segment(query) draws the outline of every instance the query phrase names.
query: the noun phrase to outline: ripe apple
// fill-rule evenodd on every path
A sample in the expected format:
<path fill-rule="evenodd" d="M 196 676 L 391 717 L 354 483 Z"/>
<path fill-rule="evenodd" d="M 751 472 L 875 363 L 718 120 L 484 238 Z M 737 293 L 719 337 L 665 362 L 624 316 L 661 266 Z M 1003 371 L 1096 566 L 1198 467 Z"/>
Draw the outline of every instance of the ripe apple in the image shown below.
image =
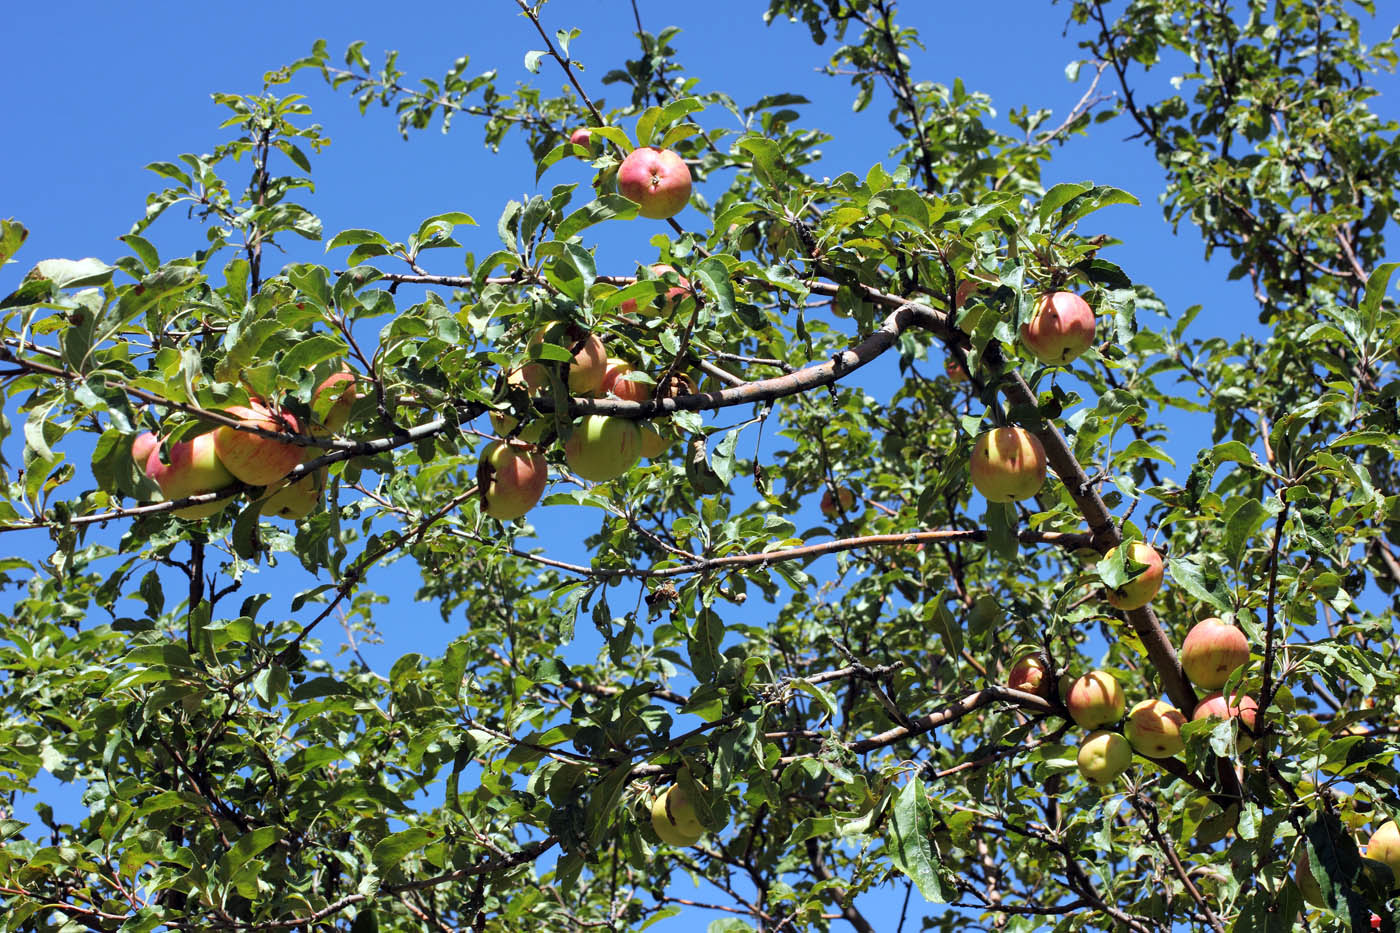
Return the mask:
<path fill-rule="evenodd" d="M 618 308 L 622 313 L 652 315 L 665 316 L 670 315 L 678 303 L 690 290 L 690 281 L 683 276 L 678 276 L 680 285 L 670 287 L 664 296 L 639 309 L 636 299 L 625 299 Z M 651 266 L 652 277 L 659 279 L 677 270 L 667 264 L 655 264 Z"/>
<path fill-rule="evenodd" d="M 1232 673 L 1249 660 L 1250 648 L 1244 633 L 1236 627 L 1218 618 L 1211 617 L 1198 622 L 1188 633 L 1182 645 L 1181 662 L 1186 674 L 1195 685 L 1207 690 L 1218 689 L 1226 683 Z"/>
<path fill-rule="evenodd" d="M 820 502 L 820 510 L 825 517 L 834 521 L 838 516 L 837 499 L 833 497 L 831 489 L 828 487 L 824 492 Z M 849 513 L 855 505 L 855 496 L 852 490 L 841 486 L 838 491 L 841 513 Z"/>
<path fill-rule="evenodd" d="M 134 462 L 144 471 L 145 466 L 152 452 L 158 450 L 160 446 L 160 440 L 153 432 L 147 431 L 139 434 L 132 441 L 132 454 Z"/>
<path fill-rule="evenodd" d="M 643 217 L 651 219 L 667 219 L 679 213 L 687 204 L 691 193 L 692 183 L 689 169 L 674 151 L 649 146 L 636 149 L 623 159 L 617 177 L 618 192 L 639 205 L 638 213 Z"/>
<path fill-rule="evenodd" d="M 591 149 L 591 133 L 589 128 L 585 127 L 580 127 L 572 131 L 569 138 L 570 143 L 583 147 L 586 149 Z"/>
<path fill-rule="evenodd" d="M 639 423 L 638 426 L 642 436 L 641 451 L 641 457 L 648 459 L 654 459 L 665 453 L 670 447 L 674 440 L 669 431 L 664 433 L 653 425 L 649 423 Z"/>
<path fill-rule="evenodd" d="M 1083 777 L 1092 784 L 1102 786 L 1112 782 L 1127 769 L 1131 762 L 1132 752 L 1128 742 L 1119 734 L 1105 731 L 1094 731 L 1081 743 L 1077 758 L 1078 768 Z"/>
<path fill-rule="evenodd" d="M 582 396 L 593 395 L 600 391 L 607 366 L 608 357 L 602 341 L 595 335 L 586 333 L 574 324 L 556 323 L 537 332 L 530 343 L 540 346 L 547 338 L 553 344 L 573 350 L 574 356 L 568 367 L 567 383 L 570 393 Z M 532 362 L 522 367 L 523 376 L 530 392 L 539 393 L 549 382 L 544 363 Z"/>
<path fill-rule="evenodd" d="M 1400 890 L 1400 828 L 1393 819 L 1381 825 L 1369 839 L 1364 857 L 1381 862 L 1390 868 L 1392 875 L 1391 890 Z"/>
<path fill-rule="evenodd" d="M 267 489 L 259 507 L 260 514 L 295 520 L 305 518 L 315 510 L 327 481 L 327 469 L 323 467 L 294 482 L 283 482 Z"/>
<path fill-rule="evenodd" d="M 1094 729 L 1117 722 L 1123 715 L 1125 707 L 1125 697 L 1116 679 L 1109 673 L 1095 669 L 1073 681 L 1067 691 L 1065 702 L 1073 720 L 1082 728 Z"/>
<path fill-rule="evenodd" d="M 1033 496 L 1043 486 L 1046 476 L 1046 455 L 1041 442 L 1029 431 L 1019 426 L 995 428 L 978 436 L 973 448 L 970 469 L 972 485 L 990 502 L 1013 502 Z"/>
<path fill-rule="evenodd" d="M 1037 652 L 1024 655 L 1012 667 L 1008 675 L 1007 684 L 1011 688 L 1049 698 L 1051 694 L 1051 677 L 1040 654 Z"/>
<path fill-rule="evenodd" d="M 619 359 L 609 357 L 601 389 L 604 394 L 609 393 L 624 401 L 643 402 L 650 398 L 652 387 L 645 383 L 622 378 L 635 371 L 629 364 Z"/>
<path fill-rule="evenodd" d="M 1199 701 L 1193 712 L 1192 721 L 1208 718 L 1223 720 L 1238 717 L 1247 728 L 1254 729 L 1258 710 L 1257 702 L 1248 695 L 1232 696 L 1229 702 L 1219 690 L 1207 695 Z M 1248 736 L 1242 736 L 1242 748 L 1244 741 L 1248 741 Z"/>
<path fill-rule="evenodd" d="M 1126 736 L 1135 751 L 1149 758 L 1169 758 L 1179 753 L 1185 747 L 1179 731 L 1186 722 L 1185 716 L 1175 707 L 1161 700 L 1145 700 L 1138 703 L 1129 711 L 1125 729 Z"/>
<path fill-rule="evenodd" d="M 234 478 L 216 454 L 214 433 L 205 433 L 190 440 L 177 442 L 170 447 L 168 465 L 162 462 L 160 445 L 150 449 L 145 467 L 146 474 L 160 486 L 162 496 L 168 501 L 223 489 L 234 482 Z M 227 499 L 189 506 L 173 511 L 176 516 L 188 519 L 202 519 L 218 513 L 227 503 Z"/>
<path fill-rule="evenodd" d="M 642 434 L 635 422 L 625 419 L 600 415 L 588 415 L 576 426 L 565 445 L 566 462 L 580 476 L 591 481 L 606 481 L 620 476 L 637 463 L 641 452 Z"/>
<path fill-rule="evenodd" d="M 1163 581 L 1164 567 L 1161 557 L 1155 549 L 1139 540 L 1131 543 L 1129 554 L 1131 561 L 1146 566 L 1135 577 L 1119 587 L 1106 589 L 1106 598 L 1111 605 L 1121 610 L 1133 610 L 1145 606 L 1159 590 Z M 1106 555 L 1107 559 L 1113 559 L 1119 550 L 1115 546 Z"/>
<path fill-rule="evenodd" d="M 331 375 L 320 383 L 313 392 L 311 402 L 313 416 L 320 426 L 331 433 L 339 433 L 344 427 L 358 395 L 357 376 L 346 368 Z M 313 434 L 317 433 L 313 425 Z"/>
<path fill-rule="evenodd" d="M 213 445 L 219 459 L 233 476 L 243 482 L 255 486 L 267 486 L 282 478 L 303 460 L 304 447 L 225 426 L 213 431 Z M 299 432 L 297 419 L 287 412 L 275 414 L 264 404 L 255 400 L 247 407 L 236 405 L 223 413 L 246 425 L 269 431 Z"/>
<path fill-rule="evenodd" d="M 965 368 L 952 355 L 945 357 L 945 373 L 952 384 L 961 384 L 969 381 L 969 377 Z"/>
<path fill-rule="evenodd" d="M 521 517 L 539 502 L 547 483 L 548 467 L 545 458 L 530 446 L 519 442 L 493 441 L 483 449 L 478 472 L 479 496 L 482 508 L 487 515 L 502 521 L 506 521 Z"/>
<path fill-rule="evenodd" d="M 677 784 L 670 787 L 655 800 L 651 807 L 652 827 L 661 841 L 674 846 L 689 846 L 695 844 L 704 834 L 704 830 L 697 817 L 694 807 L 687 798 L 681 786 Z"/>
<path fill-rule="evenodd" d="M 1042 362 L 1051 365 L 1067 365 L 1089 348 L 1094 342 L 1096 323 L 1092 310 L 1080 296 L 1071 292 L 1059 291 L 1039 296 L 1031 320 L 1020 327 L 1021 340 L 1032 354 Z"/>

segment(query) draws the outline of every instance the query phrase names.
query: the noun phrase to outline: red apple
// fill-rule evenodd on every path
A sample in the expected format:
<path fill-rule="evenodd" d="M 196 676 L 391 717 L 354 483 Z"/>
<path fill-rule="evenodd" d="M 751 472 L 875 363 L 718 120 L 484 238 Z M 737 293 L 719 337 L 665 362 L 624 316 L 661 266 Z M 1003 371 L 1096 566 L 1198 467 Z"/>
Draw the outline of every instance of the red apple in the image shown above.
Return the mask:
<path fill-rule="evenodd" d="M 1058 291 L 1043 295 L 1037 300 L 1031 320 L 1020 327 L 1021 340 L 1034 356 L 1042 362 L 1051 365 L 1067 365 L 1089 348 L 1094 342 L 1096 323 L 1092 310 L 1081 297 L 1071 292 Z"/>
<path fill-rule="evenodd" d="M 668 289 L 664 296 L 639 309 L 636 299 L 625 299 L 618 308 L 623 314 L 635 314 L 640 313 L 647 315 L 654 313 L 659 316 L 670 315 L 678 302 L 690 292 L 690 282 L 683 276 L 678 276 L 679 284 Z M 667 264 L 654 264 L 651 268 L 652 277 L 659 279 L 677 270 Z"/>
<path fill-rule="evenodd" d="M 159 438 L 152 432 L 148 431 L 139 434 L 132 442 L 132 456 L 137 465 L 144 470 L 152 452 L 158 450 L 160 446 Z"/>
<path fill-rule="evenodd" d="M 641 452 L 642 434 L 635 422 L 625 419 L 600 415 L 588 415 L 576 426 L 565 445 L 566 462 L 580 476 L 591 481 L 607 481 L 620 476 L 637 463 Z"/>
<path fill-rule="evenodd" d="M 1008 675 L 1007 684 L 1011 688 L 1038 695 L 1048 699 L 1051 695 L 1052 680 L 1039 653 L 1030 653 L 1020 658 L 1012 667 Z"/>
<path fill-rule="evenodd" d="M 948 378 L 952 383 L 957 384 L 965 383 L 969 381 L 969 377 L 965 368 L 952 355 L 945 357 L 945 372 Z"/>
<path fill-rule="evenodd" d="M 337 434 L 344 428 L 352 408 L 358 397 L 357 376 L 347 369 L 332 374 L 318 385 L 312 395 L 311 406 L 314 419 L 327 431 Z M 313 434 L 317 433 L 313 425 Z"/>
<path fill-rule="evenodd" d="M 1134 541 L 1129 552 L 1131 561 L 1145 566 L 1137 575 L 1118 588 L 1108 588 L 1105 593 L 1107 601 L 1113 606 L 1121 610 L 1133 610 L 1143 607 L 1155 596 L 1163 582 L 1164 566 L 1161 556 L 1151 546 L 1139 541 Z M 1117 553 L 1118 547 L 1110 549 L 1106 557 L 1111 560 Z"/>
<path fill-rule="evenodd" d="M 595 335 L 587 333 L 573 324 L 557 323 L 537 332 L 531 342 L 535 345 L 543 344 L 547 338 L 550 343 L 573 350 L 574 356 L 568 367 L 567 385 L 571 393 L 582 396 L 593 395 L 600 391 L 607 366 L 607 353 L 602 341 Z M 522 369 L 524 379 L 531 392 L 538 393 L 548 384 L 548 377 L 543 363 L 528 363 Z"/>
<path fill-rule="evenodd" d="M 651 807 L 651 820 L 653 829 L 662 841 L 673 846 L 689 846 L 695 844 L 704 834 L 704 829 L 699 821 L 693 805 L 689 801 L 679 784 L 670 787 L 655 800 Z"/>
<path fill-rule="evenodd" d="M 1073 720 L 1082 728 L 1093 729 L 1117 722 L 1123 715 L 1125 707 L 1125 697 L 1116 679 L 1109 673 L 1097 669 L 1080 677 L 1071 683 L 1064 700 Z"/>
<path fill-rule="evenodd" d="M 1216 691 L 1205 696 L 1197 704 L 1192 715 L 1193 721 L 1209 718 L 1220 720 L 1238 717 L 1241 723 L 1251 731 L 1255 728 L 1258 710 L 1257 702 L 1248 695 L 1232 696 L 1227 700 L 1220 691 Z M 1253 746 L 1253 738 L 1248 733 L 1241 731 L 1238 735 L 1237 742 L 1240 751 L 1247 751 Z"/>
<path fill-rule="evenodd" d="M 837 518 L 838 512 L 836 504 L 837 499 L 833 497 L 831 489 L 827 487 L 820 501 L 820 510 L 824 516 L 833 520 Z M 838 491 L 841 513 L 849 513 L 855 505 L 855 496 L 852 490 L 841 486 Z"/>
<path fill-rule="evenodd" d="M 521 517 L 539 502 L 547 483 L 549 468 L 544 457 L 528 445 L 516 442 L 492 441 L 482 452 L 478 475 L 479 494 L 482 510 L 489 516 L 504 521 Z"/>
<path fill-rule="evenodd" d="M 585 127 L 579 127 L 572 131 L 569 138 L 570 143 L 580 146 L 586 149 L 591 149 L 591 133 L 589 128 Z"/>
<path fill-rule="evenodd" d="M 635 371 L 627 362 L 614 358 L 608 358 L 601 392 L 611 394 L 622 400 L 637 402 L 642 402 L 650 399 L 652 387 L 645 383 L 622 378 Z"/>
<path fill-rule="evenodd" d="M 303 460 L 304 447 L 225 426 L 213 432 L 214 451 L 233 477 L 253 486 L 267 486 L 282 478 Z M 255 400 L 247 407 L 236 405 L 223 413 L 247 425 L 269 431 L 298 433 L 299 427 L 294 415 L 284 412 L 275 415 L 264 403 Z"/>
<path fill-rule="evenodd" d="M 1188 633 L 1182 645 L 1181 662 L 1186 674 L 1195 685 L 1208 690 L 1222 688 L 1233 672 L 1249 660 L 1250 648 L 1244 633 L 1236 627 L 1218 618 L 1211 617 L 1198 622 Z"/>
<path fill-rule="evenodd" d="M 159 485 L 163 497 L 168 501 L 223 489 L 234 482 L 234 478 L 216 454 L 214 433 L 205 433 L 190 440 L 177 442 L 169 450 L 169 464 L 162 463 L 160 445 L 150 449 L 145 467 L 146 474 Z M 176 516 L 188 519 L 200 519 L 216 514 L 227 504 L 227 499 L 190 506 L 173 511 Z"/>
<path fill-rule="evenodd" d="M 972 485 L 990 502 L 1013 502 L 1033 496 L 1043 486 L 1046 476 L 1046 455 L 1041 442 L 1029 431 L 1021 427 L 1000 427 L 978 436 L 973 448 L 970 469 Z"/>
<path fill-rule="evenodd" d="M 1393 819 L 1381 825 L 1369 839 L 1364 857 L 1381 862 L 1390 868 L 1392 875 L 1391 890 L 1400 890 L 1400 828 Z"/>
<path fill-rule="evenodd" d="M 1104 785 L 1110 783 L 1123 773 L 1131 763 L 1132 751 L 1128 743 L 1122 736 L 1111 732 L 1097 731 L 1090 734 L 1081 744 L 1077 757 L 1078 768 L 1086 780 L 1095 785 Z"/>
<path fill-rule="evenodd" d="M 959 280 L 955 292 L 955 300 L 957 308 L 961 308 L 966 302 L 980 287 L 982 283 L 978 280 L 970 278 Z"/>
<path fill-rule="evenodd" d="M 643 147 L 635 150 L 622 161 L 617 178 L 618 192 L 639 205 L 638 213 L 643 217 L 651 219 L 666 219 L 674 216 L 685 207 L 690 197 L 692 185 L 690 170 L 675 152 L 654 147 Z"/>
<path fill-rule="evenodd" d="M 1145 700 L 1138 703 L 1129 711 L 1125 729 L 1126 736 L 1135 751 L 1149 758 L 1169 758 L 1179 753 L 1185 747 L 1179 731 L 1186 722 L 1185 716 L 1175 707 L 1161 700 Z"/>

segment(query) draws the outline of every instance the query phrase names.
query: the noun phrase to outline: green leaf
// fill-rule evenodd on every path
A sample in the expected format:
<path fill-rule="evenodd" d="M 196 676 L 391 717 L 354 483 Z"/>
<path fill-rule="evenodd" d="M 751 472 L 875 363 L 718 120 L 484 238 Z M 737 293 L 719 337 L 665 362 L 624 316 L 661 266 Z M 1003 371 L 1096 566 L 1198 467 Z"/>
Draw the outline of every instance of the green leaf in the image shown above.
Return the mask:
<path fill-rule="evenodd" d="M 116 268 L 94 258 L 87 258 L 79 260 L 52 259 L 39 262 L 30 274 L 48 280 L 59 289 L 91 287 L 101 286 L 109 282 Z"/>
<path fill-rule="evenodd" d="M 377 870 L 384 871 L 397 868 L 408 854 L 424 846 L 431 837 L 425 828 L 411 828 L 388 836 L 375 845 L 371 858 Z"/>
<path fill-rule="evenodd" d="M 249 861 L 276 842 L 281 838 L 281 829 L 277 826 L 263 826 L 244 835 L 218 860 L 217 876 L 227 881 Z"/>
<path fill-rule="evenodd" d="M 915 774 L 894 799 L 891 817 L 886 823 L 886 848 L 896 867 L 913 881 L 926 901 L 944 904 L 947 900 L 941 875 L 942 865 L 932 845 L 933 827 L 933 812 L 922 780 Z"/>

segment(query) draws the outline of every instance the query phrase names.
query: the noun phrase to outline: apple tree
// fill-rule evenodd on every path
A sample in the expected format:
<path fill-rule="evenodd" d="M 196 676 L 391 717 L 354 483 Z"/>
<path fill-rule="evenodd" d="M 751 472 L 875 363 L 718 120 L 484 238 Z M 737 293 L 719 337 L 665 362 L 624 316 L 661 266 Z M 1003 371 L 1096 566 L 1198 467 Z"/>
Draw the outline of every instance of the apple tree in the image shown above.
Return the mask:
<path fill-rule="evenodd" d="M 827 133 L 802 125 L 803 99 L 780 89 L 752 102 L 697 89 L 670 30 L 638 31 L 638 57 L 583 72 L 571 54 L 573 6 L 519 3 L 540 41 L 521 53 L 538 83 L 512 86 L 459 60 L 441 77 L 412 81 L 395 64 L 325 47 L 266 76 L 261 94 L 216 94 L 228 117 L 212 150 L 150 165 L 159 183 L 114 257 L 26 257 L 23 217 L 3 222 L 0 252 L 11 274 L 0 303 L 0 373 L 15 458 L 5 463 L 0 535 L 48 542 L 44 558 L 2 561 L 0 930 L 713 930 L 1167 930 L 1392 929 L 1400 871 L 1395 610 L 1400 589 L 1400 424 L 1394 351 L 1400 328 L 1385 245 L 1400 217 L 1397 127 L 1373 112 L 1374 74 L 1395 64 L 1392 42 L 1363 43 L 1373 4 L 1340 0 L 1079 0 L 1065 4 L 1085 94 L 1070 114 L 1013 110 L 1014 135 L 995 128 L 987 96 L 914 73 L 910 53 L 921 41 L 889 0 L 770 0 L 768 18 L 802 22 L 861 108 L 886 108 L 890 135 L 868 164 L 812 168 Z M 412 231 L 326 230 L 306 202 L 323 136 L 309 101 L 337 91 L 393 109 L 402 134 L 437 125 L 532 153 L 540 191 L 475 218 L 447 206 Z M 1258 326 L 1240 336 L 1238 307 L 1169 308 L 1114 258 L 1113 206 L 1139 203 L 1134 193 L 1088 182 L 1044 185 L 1041 170 L 1072 136 L 1127 130 L 1158 157 L 1167 218 L 1252 285 Z M 378 571 L 411 566 L 418 591 L 455 629 L 440 654 L 405 653 L 386 671 L 335 650 L 341 633 L 396 642 Z M 79 819 L 37 802 L 38 827 L 15 817 L 43 771 L 82 794 Z M 153 224 L 186 225 L 188 252 L 162 256 L 147 234 Z M 598 237 L 628 224 L 635 254 L 611 266 Z M 586 537 L 587 560 L 564 555 L 562 534 Z M 592 181 L 559 183 L 561 163 Z M 897 388 L 872 394 L 874 371 Z"/>

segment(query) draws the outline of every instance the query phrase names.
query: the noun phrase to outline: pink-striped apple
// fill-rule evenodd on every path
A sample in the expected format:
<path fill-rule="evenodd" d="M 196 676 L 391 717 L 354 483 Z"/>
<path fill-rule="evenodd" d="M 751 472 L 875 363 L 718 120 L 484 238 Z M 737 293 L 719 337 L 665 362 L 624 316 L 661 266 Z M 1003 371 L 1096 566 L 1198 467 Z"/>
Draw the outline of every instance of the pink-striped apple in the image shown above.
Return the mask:
<path fill-rule="evenodd" d="M 302 462 L 305 448 L 296 445 L 223 425 L 213 433 L 213 445 L 219 459 L 234 477 L 249 485 L 267 486 L 284 477 L 288 472 Z M 255 400 L 248 406 L 233 406 L 223 413 L 245 425 L 267 431 L 297 433 L 299 428 L 296 418 L 287 412 L 275 413 L 263 403 Z"/>
<path fill-rule="evenodd" d="M 1245 727 L 1252 731 L 1256 724 L 1258 708 L 1257 702 L 1248 695 L 1231 696 L 1228 700 L 1219 690 L 1205 696 L 1197 704 L 1192 715 L 1193 721 L 1209 718 L 1223 721 L 1228 718 L 1238 718 Z M 1241 731 L 1238 735 L 1238 746 L 1241 751 L 1246 751 L 1252 747 L 1253 739 L 1248 733 Z"/>
<path fill-rule="evenodd" d="M 594 414 L 586 416 L 577 424 L 565 445 L 565 457 L 571 469 L 585 479 L 602 482 L 613 479 L 623 474 L 637 463 L 641 452 L 642 434 L 635 422 L 625 419 Z"/>
<path fill-rule="evenodd" d="M 1052 679 L 1039 652 L 1025 654 L 1012 666 L 1007 679 L 1007 687 L 1049 698 L 1052 692 Z"/>
<path fill-rule="evenodd" d="M 601 340 L 595 335 L 587 333 L 574 324 L 556 323 L 538 331 L 532 339 L 532 345 L 541 345 L 547 340 L 552 344 L 564 347 L 573 352 L 573 357 L 567 368 L 567 385 L 571 393 L 582 396 L 594 395 L 600 391 L 607 366 L 607 352 Z M 531 362 L 521 368 L 527 387 L 534 393 L 540 393 L 549 383 L 544 363 Z"/>
<path fill-rule="evenodd" d="M 1094 313 L 1081 297 L 1071 292 L 1059 291 L 1039 296 L 1031 320 L 1021 326 L 1020 337 L 1025 346 L 1041 362 L 1051 365 L 1066 365 L 1086 351 L 1094 342 L 1096 323 Z"/>
<path fill-rule="evenodd" d="M 1125 707 L 1125 696 L 1116 679 L 1110 674 L 1101 670 L 1095 670 L 1083 675 L 1071 683 L 1065 697 L 1065 702 L 1073 720 L 1082 728 L 1094 729 L 1117 722 L 1123 715 Z"/>
<path fill-rule="evenodd" d="M 1135 576 L 1118 588 L 1106 588 L 1105 597 L 1111 605 L 1121 610 L 1134 610 L 1147 605 L 1160 589 L 1163 581 L 1164 565 L 1160 554 L 1150 546 L 1140 541 L 1135 541 L 1130 545 L 1129 556 L 1131 561 L 1145 566 Z M 1118 548 L 1114 546 L 1105 557 L 1111 560 L 1116 556 Z"/>
<path fill-rule="evenodd" d="M 1198 622 L 1188 633 L 1182 645 L 1181 664 L 1187 675 L 1195 685 L 1208 690 L 1222 688 L 1233 672 L 1249 660 L 1250 648 L 1244 633 L 1236 627 L 1218 618 L 1211 617 Z"/>
<path fill-rule="evenodd" d="M 192 439 L 175 443 L 169 449 L 169 464 L 162 462 L 160 445 L 150 449 L 145 467 L 146 474 L 157 483 L 165 500 L 171 501 L 189 496 L 222 490 L 234 482 L 234 478 L 216 454 L 213 433 L 204 433 Z M 204 519 L 221 511 L 229 500 L 223 499 L 212 502 L 189 506 L 173 511 L 176 516 L 188 519 Z"/>
<path fill-rule="evenodd" d="M 680 212 L 687 204 L 691 194 L 692 182 L 689 169 L 679 155 L 671 150 L 648 146 L 636 149 L 624 158 L 618 170 L 617 183 L 619 193 L 638 204 L 638 213 L 643 217 L 651 219 L 668 219 Z"/>
<path fill-rule="evenodd" d="M 1175 707 L 1161 700 L 1139 701 L 1129 712 L 1124 731 L 1134 750 L 1149 758 L 1169 758 L 1179 753 L 1185 747 L 1180 734 L 1181 727 L 1187 722 L 1185 716 Z"/>
<path fill-rule="evenodd" d="M 1043 486 L 1046 476 L 1046 455 L 1041 442 L 1030 431 L 1018 426 L 996 428 L 979 436 L 973 447 L 970 468 L 971 480 L 975 488 L 990 502 L 1013 502 L 1033 496 Z"/>
<path fill-rule="evenodd" d="M 479 496 L 483 512 L 492 517 L 504 521 L 521 517 L 539 502 L 547 483 L 548 467 L 545 458 L 529 445 L 517 442 L 493 441 L 483 449 L 478 472 Z"/>
<path fill-rule="evenodd" d="M 611 394 L 624 401 L 643 402 L 650 398 L 653 387 L 645 383 L 624 378 L 635 370 L 625 361 L 609 357 L 601 389 L 604 394 Z"/>

